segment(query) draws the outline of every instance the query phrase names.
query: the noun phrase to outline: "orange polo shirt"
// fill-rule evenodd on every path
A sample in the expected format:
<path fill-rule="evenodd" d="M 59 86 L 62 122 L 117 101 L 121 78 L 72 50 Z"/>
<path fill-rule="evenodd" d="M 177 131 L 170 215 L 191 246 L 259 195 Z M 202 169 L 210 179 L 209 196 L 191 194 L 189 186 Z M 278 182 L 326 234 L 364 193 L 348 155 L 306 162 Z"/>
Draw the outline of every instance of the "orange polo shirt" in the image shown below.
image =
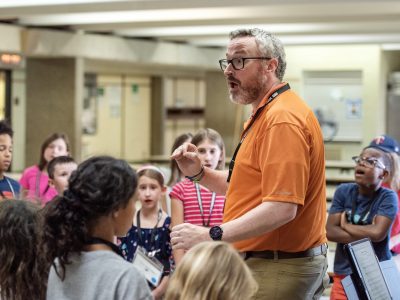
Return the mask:
<path fill-rule="evenodd" d="M 298 252 L 317 246 L 327 241 L 325 228 L 326 220 L 326 208 L 325 159 L 323 139 L 319 124 L 311 109 L 293 91 L 289 90 L 280 94 L 266 106 L 253 124 L 243 142 L 237 155 L 233 172 L 227 193 L 224 214 L 224 223 L 236 219 L 265 201 L 289 202 L 298 204 L 297 214 L 295 219 L 275 230 L 253 238 L 234 243 L 235 247 L 240 251 L 279 250 L 289 252 Z M 281 84 L 272 89 L 265 97 L 259 107 L 266 103 L 270 95 L 285 84 Z"/>

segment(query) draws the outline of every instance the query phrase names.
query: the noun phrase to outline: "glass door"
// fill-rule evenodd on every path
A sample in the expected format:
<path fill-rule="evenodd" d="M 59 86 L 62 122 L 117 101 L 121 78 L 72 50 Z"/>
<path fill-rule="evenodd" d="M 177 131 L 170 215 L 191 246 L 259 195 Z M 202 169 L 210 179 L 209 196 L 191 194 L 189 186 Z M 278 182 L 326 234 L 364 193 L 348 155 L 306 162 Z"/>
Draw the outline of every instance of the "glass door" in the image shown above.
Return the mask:
<path fill-rule="evenodd" d="M 11 108 L 10 104 L 11 98 L 11 81 L 10 83 L 11 76 L 11 72 L 7 70 L 0 70 L 0 120 L 6 119 L 11 125 Z"/>

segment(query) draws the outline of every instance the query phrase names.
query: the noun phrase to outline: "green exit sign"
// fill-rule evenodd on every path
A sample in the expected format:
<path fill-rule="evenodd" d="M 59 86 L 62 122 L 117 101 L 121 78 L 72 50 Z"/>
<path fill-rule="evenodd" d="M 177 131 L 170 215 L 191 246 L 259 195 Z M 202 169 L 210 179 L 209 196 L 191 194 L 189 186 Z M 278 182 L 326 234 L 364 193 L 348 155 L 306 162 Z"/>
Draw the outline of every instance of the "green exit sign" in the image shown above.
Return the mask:
<path fill-rule="evenodd" d="M 139 92 L 139 88 L 138 84 L 132 84 L 131 87 L 132 93 L 135 94 Z"/>

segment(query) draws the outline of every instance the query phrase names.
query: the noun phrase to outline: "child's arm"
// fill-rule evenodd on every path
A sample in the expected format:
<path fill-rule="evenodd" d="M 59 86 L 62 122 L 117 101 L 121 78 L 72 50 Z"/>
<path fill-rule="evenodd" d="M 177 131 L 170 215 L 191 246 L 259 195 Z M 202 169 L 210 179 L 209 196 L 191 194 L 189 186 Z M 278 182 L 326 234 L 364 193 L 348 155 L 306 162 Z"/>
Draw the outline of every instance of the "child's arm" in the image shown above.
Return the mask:
<path fill-rule="evenodd" d="M 354 240 L 351 235 L 342 228 L 341 227 L 341 217 L 343 213 L 332 213 L 334 214 L 329 214 L 327 221 L 326 227 L 327 235 L 328 240 L 331 241 L 339 243 L 348 243 L 354 241 Z"/>
<path fill-rule="evenodd" d="M 183 202 L 173 197 L 171 199 L 171 210 L 172 214 L 171 219 L 171 225 L 172 229 L 175 226 L 184 222 L 184 213 Z M 173 250 L 173 255 L 176 266 L 178 265 L 184 254 L 184 250 L 180 249 L 175 249 L 177 250 Z"/>
<path fill-rule="evenodd" d="M 169 276 L 164 276 L 161 281 L 159 285 L 152 291 L 152 294 L 155 300 L 162 299 L 162 298 L 165 294 L 166 290 L 168 286 L 169 278 Z"/>
<path fill-rule="evenodd" d="M 343 230 L 350 234 L 353 240 L 357 240 L 368 237 L 374 242 L 379 242 L 383 240 L 387 235 L 392 222 L 392 220 L 387 217 L 378 215 L 375 217 L 373 223 L 369 225 L 355 225 L 348 222 L 345 215 L 342 213 L 341 220 L 341 226 Z"/>

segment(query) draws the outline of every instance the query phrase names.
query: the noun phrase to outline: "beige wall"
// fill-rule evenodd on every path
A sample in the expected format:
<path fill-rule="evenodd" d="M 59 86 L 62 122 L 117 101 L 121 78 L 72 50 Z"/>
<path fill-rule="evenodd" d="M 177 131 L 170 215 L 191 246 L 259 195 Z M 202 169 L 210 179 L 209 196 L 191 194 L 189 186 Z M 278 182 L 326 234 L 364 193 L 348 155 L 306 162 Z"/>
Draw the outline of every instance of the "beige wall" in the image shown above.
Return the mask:
<path fill-rule="evenodd" d="M 26 158 L 25 165 L 37 164 L 39 160 L 41 144 L 47 136 L 55 132 L 63 132 L 68 135 L 71 143 L 71 152 L 76 160 L 80 160 L 81 139 L 80 134 L 80 109 L 82 100 L 83 78 L 83 68 L 81 59 L 71 58 L 27 58 L 26 77 L 26 110 L 25 119 L 26 133 L 25 156 Z"/>
<path fill-rule="evenodd" d="M 2 24 L 0 24 L 0 35 L 1 39 L 0 46 L 0 51 L 5 52 L 7 52 L 20 53 L 22 49 L 21 44 L 21 35 L 23 30 L 19 27 L 10 25 Z"/>
<path fill-rule="evenodd" d="M 234 104 L 229 99 L 227 85 L 222 72 L 220 70 L 213 72 L 208 72 L 206 78 L 206 88 L 207 86 L 206 95 L 206 109 L 205 113 L 207 126 L 216 130 L 220 133 L 224 140 L 227 156 L 232 156 L 234 150 L 239 140 L 239 136 L 242 128 L 243 112 L 243 106 Z"/>
<path fill-rule="evenodd" d="M 381 91 L 385 91 L 384 79 L 386 79 L 382 69 L 382 51 L 379 45 L 373 45 L 315 46 L 292 46 L 286 48 L 287 59 L 288 65 L 285 78 L 291 85 L 293 89 L 301 95 L 303 91 L 303 71 L 362 71 L 362 79 L 363 91 L 362 142 L 360 143 L 338 143 L 326 144 L 327 154 L 331 151 L 338 152 L 341 160 L 350 160 L 351 156 L 358 153 L 362 146 L 367 144 L 373 137 L 386 131 L 384 120 L 385 116 L 385 94 Z"/>
<path fill-rule="evenodd" d="M 97 98 L 97 129 L 94 135 L 82 134 L 82 149 L 83 159 L 95 155 L 102 155 L 106 154 L 132 161 L 147 159 L 150 155 L 150 122 L 151 118 L 150 113 L 151 108 L 150 89 L 150 78 L 146 77 L 133 77 L 106 75 L 100 75 L 98 78 L 98 86 L 104 93 Z"/>

